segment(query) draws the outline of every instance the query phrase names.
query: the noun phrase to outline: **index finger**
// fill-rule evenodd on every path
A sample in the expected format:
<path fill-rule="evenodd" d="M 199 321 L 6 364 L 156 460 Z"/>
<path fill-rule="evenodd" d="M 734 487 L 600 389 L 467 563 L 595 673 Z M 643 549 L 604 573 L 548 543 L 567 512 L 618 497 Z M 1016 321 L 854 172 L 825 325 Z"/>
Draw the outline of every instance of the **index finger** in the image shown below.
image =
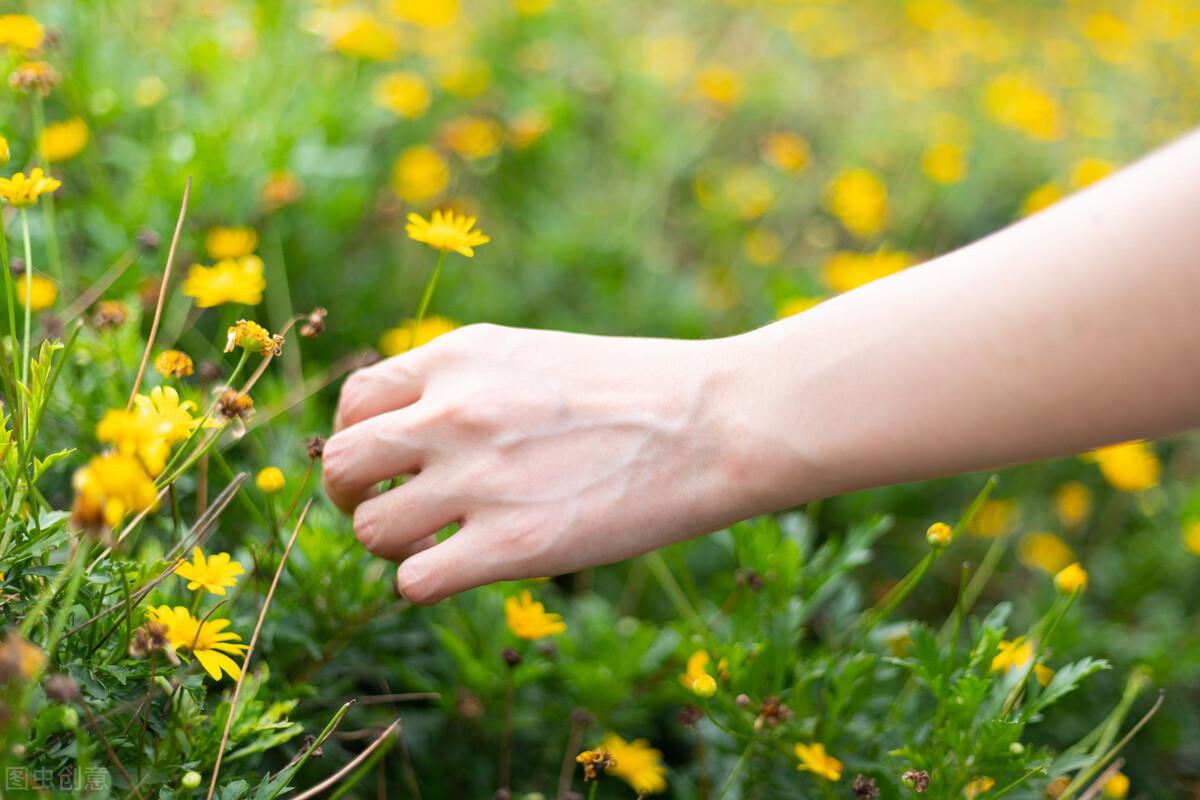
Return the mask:
<path fill-rule="evenodd" d="M 337 409 L 334 428 L 335 433 L 377 415 L 409 406 L 420 398 L 424 384 L 424 359 L 410 351 L 351 373 L 342 386 Z"/>

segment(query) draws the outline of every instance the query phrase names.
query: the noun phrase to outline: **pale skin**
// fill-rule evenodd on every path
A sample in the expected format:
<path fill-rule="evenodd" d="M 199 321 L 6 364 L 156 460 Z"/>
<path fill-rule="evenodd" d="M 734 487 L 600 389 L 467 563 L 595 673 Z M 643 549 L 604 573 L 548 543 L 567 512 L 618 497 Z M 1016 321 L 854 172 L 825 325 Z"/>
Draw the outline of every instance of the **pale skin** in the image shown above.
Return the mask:
<path fill-rule="evenodd" d="M 607 337 L 473 325 L 355 373 L 346 382 L 324 458 L 325 490 L 353 519 L 355 533 L 372 553 L 399 562 L 396 588 L 411 601 L 425 604 L 494 581 L 560 574 L 621 560 L 760 514 L 855 490 L 1073 454 L 1106 443 L 1165 435 L 1200 425 L 1200 133 L 1195 133 L 1037 215 L 960 250 L 838 297 L 801 314 L 731 338 L 699 341 Z M 379 485 L 398 476 L 414 476 L 382 494 Z M 439 543 L 434 534 L 454 522 L 462 527 Z"/>

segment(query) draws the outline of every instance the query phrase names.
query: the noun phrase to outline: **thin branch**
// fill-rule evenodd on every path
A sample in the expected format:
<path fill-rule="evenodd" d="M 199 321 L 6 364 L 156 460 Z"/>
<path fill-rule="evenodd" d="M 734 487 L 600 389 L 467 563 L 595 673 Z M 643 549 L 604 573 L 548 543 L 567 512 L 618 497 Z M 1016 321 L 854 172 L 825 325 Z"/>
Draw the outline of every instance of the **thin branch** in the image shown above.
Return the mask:
<path fill-rule="evenodd" d="M 296 796 L 293 800 L 307 800 L 318 795 L 327 789 L 335 785 L 344 778 L 368 758 L 399 728 L 401 720 L 397 719 L 370 745 L 361 753 L 336 773 L 320 783 Z"/>
<path fill-rule="evenodd" d="M 299 516 L 295 527 L 281 558 L 259 614 L 241 669 L 241 673 L 235 687 L 221 740 L 219 745 L 207 795 L 207 800 L 212 800 L 215 793 L 224 751 L 229 737 L 238 701 L 260 633 L 284 567 L 312 504 L 311 498 Z"/>
<path fill-rule="evenodd" d="M 151 329 L 142 358 L 127 405 L 127 410 L 132 409 L 135 397 L 139 388 L 156 339 L 169 286 L 178 242 L 186 215 L 192 180 L 189 175 L 186 182 L 177 222 L 168 254 Z"/>

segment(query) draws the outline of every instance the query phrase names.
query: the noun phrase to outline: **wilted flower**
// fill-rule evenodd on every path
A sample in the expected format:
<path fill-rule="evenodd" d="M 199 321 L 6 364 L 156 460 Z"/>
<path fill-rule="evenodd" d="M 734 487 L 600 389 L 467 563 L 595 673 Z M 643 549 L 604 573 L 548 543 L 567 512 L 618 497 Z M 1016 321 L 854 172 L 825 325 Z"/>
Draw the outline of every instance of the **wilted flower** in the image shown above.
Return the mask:
<path fill-rule="evenodd" d="M 231 560 L 230 554 L 224 552 L 214 554 L 206 558 L 199 547 L 194 547 L 192 562 L 183 561 L 176 566 L 174 573 L 188 581 L 187 586 L 189 590 L 203 589 L 213 595 L 222 596 L 226 595 L 226 588 L 236 586 L 237 576 L 243 574 L 245 570 L 239 562 Z"/>
<path fill-rule="evenodd" d="M 247 649 L 247 645 L 239 644 L 241 638 L 238 634 L 223 630 L 230 624 L 228 619 L 197 620 L 186 608 L 179 606 L 173 608 L 163 605 L 149 610 L 150 620 L 167 626 L 165 635 L 173 649 L 188 648 L 208 674 L 215 680 L 220 680 L 224 672 L 235 680 L 241 677 L 241 668 L 229 655 L 243 655 Z"/>
<path fill-rule="evenodd" d="M 532 599 L 531 592 L 525 590 L 517 597 L 509 597 L 505 599 L 504 608 L 508 627 L 517 637 L 528 640 L 534 640 L 563 633 L 567 629 L 560 614 L 546 612 L 543 603 Z"/>
<path fill-rule="evenodd" d="M 197 307 L 207 308 L 227 303 L 234 303 L 246 305 L 256 305 L 261 302 L 266 285 L 263 261 L 253 254 L 241 258 L 221 260 L 211 267 L 196 264 L 191 266 L 181 288 L 183 295 L 195 298 Z"/>
<path fill-rule="evenodd" d="M 31 92 L 36 91 L 46 96 L 60 81 L 58 73 L 50 64 L 40 61 L 28 61 L 18 65 L 9 76 L 9 85 L 15 90 L 23 92 Z"/>
<path fill-rule="evenodd" d="M 184 378 L 193 374 L 194 368 L 192 358 L 180 350 L 170 349 L 161 352 L 156 358 L 154 364 L 155 370 L 164 377 Z"/>
<path fill-rule="evenodd" d="M 665 791 L 667 787 L 666 769 L 662 762 L 662 753 L 651 746 L 646 739 L 638 739 L 628 742 L 614 733 L 608 733 L 604 738 L 602 747 L 608 752 L 615 763 L 609 763 L 608 772 L 626 782 L 636 792 L 643 794 L 657 794 Z"/>
<path fill-rule="evenodd" d="M 245 420 L 254 412 L 253 400 L 248 394 L 231 389 L 225 389 L 218 398 L 217 410 L 220 416 L 227 420 Z"/>
<path fill-rule="evenodd" d="M 10 178 L 0 178 L 0 197 L 17 207 L 26 207 L 35 205 L 41 195 L 55 192 L 62 184 L 59 180 L 46 176 L 42 169 L 35 167 L 30 171 L 28 178 L 23 172 L 18 172 Z"/>
<path fill-rule="evenodd" d="M 799 743 L 794 746 L 794 753 L 801 763 L 796 766 L 799 771 L 809 771 L 818 776 L 830 781 L 837 781 L 841 778 L 843 766 L 842 762 L 826 753 L 825 745 L 818 743 L 805 744 Z"/>
<path fill-rule="evenodd" d="M 315 460 L 322 458 L 324 452 L 325 442 L 325 438 L 319 435 L 315 435 L 306 439 L 305 443 L 307 453 L 310 459 Z"/>
<path fill-rule="evenodd" d="M 878 800 L 880 797 L 880 791 L 874 779 L 868 778 L 860 774 L 855 777 L 852 786 L 852 793 L 857 800 Z"/>
<path fill-rule="evenodd" d="M 772 729 L 791 719 L 793 714 L 789 707 L 774 696 L 766 698 L 760 706 L 754 722 L 754 729 L 758 731 L 764 728 Z"/>
<path fill-rule="evenodd" d="M 576 756 L 576 762 L 583 766 L 585 783 L 598 778 L 599 774 L 603 773 L 616 766 L 617 762 L 609 751 L 602 746 L 594 749 L 583 751 Z"/>
<path fill-rule="evenodd" d="M 140 659 L 148 657 L 152 652 L 163 652 L 173 665 L 179 665 L 179 660 L 167 637 L 168 627 L 163 623 L 150 621 L 136 629 L 129 643 L 129 653 L 131 657 Z"/>
<path fill-rule="evenodd" d="M 1088 582 L 1088 574 L 1078 562 L 1074 562 L 1064 568 L 1055 575 L 1054 582 L 1056 588 L 1060 593 L 1069 594 L 1086 589 Z"/>
<path fill-rule="evenodd" d="M 108 330 L 116 328 L 122 325 L 128 320 L 129 310 L 125 303 L 119 300 L 101 300 L 97 304 L 91 316 L 92 325 L 99 330 Z"/>
<path fill-rule="evenodd" d="M 324 332 L 328 313 L 327 309 L 319 306 L 309 313 L 299 328 L 299 335 L 304 338 L 315 338 Z"/>
<path fill-rule="evenodd" d="M 930 777 L 927 771 L 921 770 L 907 770 L 901 777 L 901 781 L 907 786 L 913 789 L 918 794 L 923 793 L 928 789 L 930 782 Z"/>
<path fill-rule="evenodd" d="M 435 210 L 428 221 L 415 213 L 410 213 L 408 217 L 407 233 L 410 238 L 444 252 L 453 251 L 472 258 L 474 254 L 473 248 L 490 242 L 490 238 L 474 228 L 476 221 L 475 217 L 462 215 L 450 210 Z"/>
<path fill-rule="evenodd" d="M 82 118 L 76 117 L 69 120 L 47 125 L 42 132 L 39 141 L 39 148 L 44 158 L 50 162 L 58 162 L 68 160 L 79 154 L 89 142 L 89 128 Z"/>
<path fill-rule="evenodd" d="M 256 477 L 256 484 L 260 491 L 266 494 L 275 494 L 279 492 L 284 488 L 285 482 L 285 477 L 283 472 L 277 467 L 273 466 L 269 466 L 259 471 Z"/>
<path fill-rule="evenodd" d="M 243 319 L 227 329 L 227 339 L 224 352 L 232 352 L 237 346 L 264 356 L 271 356 L 280 354 L 283 340 L 279 337 L 273 337 L 267 329 L 253 321 Z"/>

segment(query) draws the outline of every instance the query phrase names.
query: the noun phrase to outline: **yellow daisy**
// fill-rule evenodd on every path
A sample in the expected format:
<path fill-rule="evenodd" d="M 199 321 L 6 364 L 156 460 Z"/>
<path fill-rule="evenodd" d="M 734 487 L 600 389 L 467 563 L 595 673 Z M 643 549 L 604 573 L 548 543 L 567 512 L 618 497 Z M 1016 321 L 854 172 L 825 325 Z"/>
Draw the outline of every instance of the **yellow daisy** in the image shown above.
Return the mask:
<path fill-rule="evenodd" d="M 244 568 L 238 561 L 232 561 L 228 553 L 216 553 L 206 559 L 200 548 L 196 547 L 193 552 L 193 562 L 184 561 L 177 566 L 174 573 L 188 581 L 187 588 L 191 590 L 203 589 L 212 594 L 222 596 L 226 595 L 226 588 L 236 586 L 237 576 L 244 573 Z"/>
<path fill-rule="evenodd" d="M 194 618 L 186 608 L 179 606 L 173 608 L 165 605 L 149 609 L 149 618 L 166 626 L 166 638 L 174 649 L 186 648 L 190 650 L 206 671 L 215 680 L 220 680 L 223 672 L 235 680 L 241 677 L 241 667 L 230 655 L 243 655 L 247 649 L 247 645 L 239 644 L 241 638 L 238 634 L 223 630 L 230 624 L 228 619 L 218 619 L 203 621 Z"/>
<path fill-rule="evenodd" d="M 490 238 L 477 230 L 473 230 L 476 221 L 475 217 L 462 215 L 450 210 L 434 210 L 429 221 L 414 212 L 409 214 L 406 229 L 408 236 L 412 239 L 444 252 L 453 251 L 472 258 L 474 254 L 473 248 L 490 242 Z"/>

